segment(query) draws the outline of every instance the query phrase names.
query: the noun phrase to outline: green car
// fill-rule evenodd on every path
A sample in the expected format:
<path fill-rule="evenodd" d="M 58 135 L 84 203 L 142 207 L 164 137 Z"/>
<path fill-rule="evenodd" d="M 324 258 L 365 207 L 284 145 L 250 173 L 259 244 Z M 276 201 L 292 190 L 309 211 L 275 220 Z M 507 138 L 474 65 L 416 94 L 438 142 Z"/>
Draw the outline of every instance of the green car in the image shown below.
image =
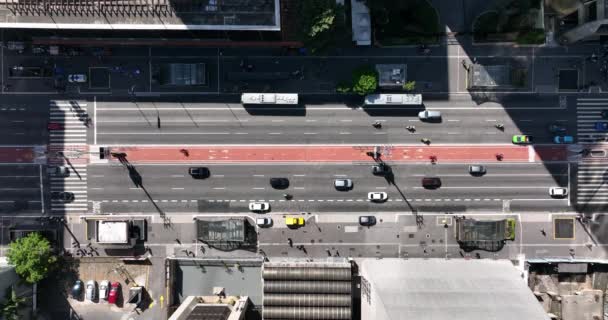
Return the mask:
<path fill-rule="evenodd" d="M 515 144 L 531 144 L 533 140 L 532 137 L 533 136 L 523 135 L 514 135 L 512 138 L 512 143 Z"/>

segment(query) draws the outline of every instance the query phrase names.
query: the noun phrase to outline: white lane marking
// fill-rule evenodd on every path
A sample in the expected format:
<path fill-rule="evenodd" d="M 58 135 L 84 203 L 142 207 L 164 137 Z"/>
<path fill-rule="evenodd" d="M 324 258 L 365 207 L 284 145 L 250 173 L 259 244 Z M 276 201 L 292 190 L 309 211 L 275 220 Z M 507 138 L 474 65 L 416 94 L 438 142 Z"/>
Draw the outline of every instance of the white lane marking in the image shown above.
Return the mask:
<path fill-rule="evenodd" d="M 182 187 L 173 187 L 170 189 L 175 190 L 184 190 L 184 188 Z"/>
<path fill-rule="evenodd" d="M 215 187 L 212 189 L 217 190 L 225 190 L 225 188 L 223 187 Z"/>
<path fill-rule="evenodd" d="M 252 175 L 255 177 L 264 177 L 264 175 L 254 174 L 256 175 Z"/>
<path fill-rule="evenodd" d="M 254 187 L 251 189 L 258 190 L 263 190 L 266 188 L 262 187 Z"/>
<path fill-rule="evenodd" d="M 304 177 L 307 175 L 303 174 L 295 174 L 292 176 L 297 177 Z"/>
<path fill-rule="evenodd" d="M 173 174 L 175 175 L 171 175 L 171 177 L 176 178 L 182 178 L 186 176 L 182 175 L 177 175 Z"/>
<path fill-rule="evenodd" d="M 93 106 L 94 110 L 93 115 L 94 135 L 94 145 L 97 145 L 97 111 L 96 96 L 94 96 L 94 102 Z"/>

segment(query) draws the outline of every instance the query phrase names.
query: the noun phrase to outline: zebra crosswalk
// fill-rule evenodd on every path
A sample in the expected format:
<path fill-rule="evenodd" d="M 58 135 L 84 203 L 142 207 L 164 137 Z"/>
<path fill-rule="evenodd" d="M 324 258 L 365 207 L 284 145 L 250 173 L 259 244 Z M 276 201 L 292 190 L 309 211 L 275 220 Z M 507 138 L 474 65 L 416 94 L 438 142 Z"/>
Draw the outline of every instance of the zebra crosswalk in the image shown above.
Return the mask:
<path fill-rule="evenodd" d="M 50 205 L 51 212 L 79 213 L 88 211 L 87 182 L 88 149 L 87 140 L 88 118 L 87 104 L 76 101 L 60 101 L 56 100 L 50 102 L 49 142 L 47 156 L 47 163 L 50 167 L 49 176 L 51 196 Z M 63 171 L 67 171 L 67 174 L 59 174 L 54 168 L 59 167 Z"/>
<path fill-rule="evenodd" d="M 582 206 L 588 205 L 593 206 L 604 205 L 604 206 L 608 205 L 608 185 L 606 182 L 608 179 L 608 162 L 592 161 L 584 161 L 578 163 L 577 180 L 576 199 L 577 205 Z"/>
<path fill-rule="evenodd" d="M 68 170 L 68 176 L 59 176 L 54 173 L 50 173 L 50 180 L 51 202 L 50 206 L 51 211 L 70 212 L 76 211 L 80 212 L 84 212 L 88 210 L 87 190 L 87 164 L 71 164 L 63 166 Z M 73 199 L 66 200 L 61 198 L 61 196 L 54 197 L 53 194 L 62 193 L 70 193 L 73 195 Z"/>
<path fill-rule="evenodd" d="M 61 144 L 65 145 L 76 144 L 87 144 L 87 139 L 88 113 L 86 104 L 74 101 L 51 101 L 50 106 L 50 122 L 60 125 L 55 129 L 49 130 L 49 143 L 54 144 Z"/>
<path fill-rule="evenodd" d="M 608 119 L 603 119 L 601 114 L 603 110 L 608 110 L 608 98 L 577 98 L 577 134 L 579 143 L 599 143 L 608 142 L 608 131 L 600 131 L 595 128 L 597 122 L 608 122 Z"/>

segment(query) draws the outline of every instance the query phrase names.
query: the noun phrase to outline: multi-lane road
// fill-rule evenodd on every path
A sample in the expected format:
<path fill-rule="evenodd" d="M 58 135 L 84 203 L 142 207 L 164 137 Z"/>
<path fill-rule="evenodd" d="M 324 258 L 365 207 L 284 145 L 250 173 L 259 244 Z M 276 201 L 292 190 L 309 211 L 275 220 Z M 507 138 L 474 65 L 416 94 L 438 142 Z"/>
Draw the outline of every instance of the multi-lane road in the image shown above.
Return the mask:
<path fill-rule="evenodd" d="M 438 165 L 391 163 L 396 178 L 393 184 L 370 173 L 371 160 L 329 165 L 272 162 L 244 165 L 211 165 L 212 177 L 203 181 L 192 180 L 187 174 L 187 165 L 134 164 L 138 174 L 142 177 L 144 190 L 134 184 L 126 167 L 117 163 L 86 165 L 89 152 L 87 145 L 127 147 L 150 145 L 192 146 L 197 145 L 295 145 L 328 144 L 391 146 L 395 144 L 421 146 L 420 137 L 432 138 L 432 146 L 451 145 L 510 145 L 511 135 L 520 133 L 534 135 L 536 143 L 550 145 L 553 134 L 548 131 L 548 124 L 557 123 L 567 127 L 568 133 L 585 140 L 602 137 L 607 133 L 590 131 L 588 122 L 599 121 L 599 114 L 608 101 L 601 98 L 552 95 L 544 96 L 533 95 L 507 99 L 501 104 L 495 102 L 479 103 L 461 98 L 448 101 L 426 101 L 424 108 L 442 111 L 442 123 L 423 123 L 416 116 L 422 108 L 398 107 L 355 107 L 344 104 L 314 104 L 295 107 L 247 107 L 234 103 L 178 101 L 140 102 L 116 102 L 96 97 L 77 100 L 58 100 L 45 97 L 16 97 L 0 106 L 0 112 L 20 115 L 3 118 L 2 137 L 6 144 L 43 145 L 45 138 L 49 143 L 47 155 L 50 163 L 69 163 L 76 175 L 63 179 L 51 176 L 49 189 L 75 192 L 78 204 L 54 206 L 57 213 L 71 206 L 73 211 L 91 210 L 94 202 L 101 212 L 141 212 L 153 208 L 152 201 L 168 212 L 244 212 L 251 200 L 271 201 L 273 211 L 331 211 L 376 210 L 399 211 L 532 210 L 568 211 L 583 206 L 589 210 L 606 205 L 608 190 L 596 179 L 604 173 L 589 161 L 565 163 L 533 162 L 487 162 L 488 174 L 483 177 L 471 177 L 466 170 L 466 164 L 442 158 Z M 289 191 L 295 197 L 286 202 L 281 192 L 271 188 L 267 180 L 274 176 L 286 176 L 292 181 Z M 357 186 L 350 192 L 338 192 L 332 188 L 332 178 L 351 177 Z M 550 199 L 548 189 L 553 186 L 572 187 L 573 191 L 567 199 Z M 423 176 L 439 176 L 443 186 L 437 190 L 425 190 L 419 182 Z M 386 191 L 390 200 L 382 204 L 369 204 L 365 196 L 372 191 Z M 63 129 L 49 132 L 45 126 L 49 121 L 63 124 Z M 92 120 L 89 125 L 77 116 L 86 112 Z M 371 127 L 373 121 L 382 121 L 382 130 Z M 405 125 L 416 125 L 416 132 L 407 132 Z M 604 142 L 596 142 L 592 148 L 603 150 Z M 494 128 L 497 123 L 505 124 L 505 131 Z M 75 149 L 57 156 L 58 149 Z M 39 198 L 27 197 L 32 201 L 43 201 Z M 206 165 L 203 161 L 189 165 Z M 14 135 L 21 131 L 29 134 Z"/>
<path fill-rule="evenodd" d="M 100 202 L 102 212 L 143 212 L 153 208 L 152 200 L 166 212 L 248 212 L 248 202 L 265 201 L 270 203 L 273 212 L 320 212 L 399 211 L 403 212 L 430 211 L 503 210 L 505 205 L 530 206 L 536 211 L 542 208 L 569 210 L 568 199 L 552 199 L 548 192 L 550 187 L 569 187 L 569 164 L 516 163 L 487 165 L 488 173 L 480 178 L 470 175 L 466 164 L 391 164 L 394 179 L 372 175 L 370 164 L 342 164 L 276 164 L 258 165 L 242 164 L 209 166 L 212 175 L 207 179 L 193 179 L 188 173 L 188 165 L 134 165 L 141 178 L 141 187 L 135 184 L 127 168 L 121 164 L 89 166 L 88 201 Z M 422 177 L 441 177 L 442 187 L 436 190 L 425 189 L 421 184 Z M 386 203 L 372 203 L 367 200 L 367 192 L 387 192 L 389 197 Z M 339 191 L 334 188 L 334 179 L 352 179 L 354 186 L 351 191 Z M 268 181 L 273 177 L 289 178 L 290 186 L 284 190 L 274 189 Z M 294 196 L 288 201 L 282 196 L 286 192 Z"/>
<path fill-rule="evenodd" d="M 534 136 L 537 143 L 552 143 L 553 135 L 547 129 L 550 124 L 555 123 L 568 127 L 573 134 L 576 128 L 574 114 L 564 104 L 560 105 L 560 96 L 555 95 L 546 97 L 532 97 L 528 100 L 510 98 L 504 105 L 492 102 L 477 104 L 471 100 L 439 101 L 428 101 L 424 107 L 392 106 L 355 107 L 342 104 L 315 104 L 296 106 L 245 106 L 234 103 L 154 102 L 96 102 L 93 111 L 96 115 L 95 132 L 97 145 L 172 144 L 214 144 L 218 145 L 241 144 L 362 144 L 419 143 L 423 136 L 438 144 L 450 144 L 509 143 L 513 134 L 529 134 Z M 425 109 L 442 111 L 442 123 L 426 123 L 419 120 L 416 114 Z M 382 123 L 382 129 L 375 129 L 372 125 L 376 120 Z M 406 131 L 405 126 L 415 126 L 415 132 Z M 495 124 L 504 124 L 505 130 L 497 130 Z"/>

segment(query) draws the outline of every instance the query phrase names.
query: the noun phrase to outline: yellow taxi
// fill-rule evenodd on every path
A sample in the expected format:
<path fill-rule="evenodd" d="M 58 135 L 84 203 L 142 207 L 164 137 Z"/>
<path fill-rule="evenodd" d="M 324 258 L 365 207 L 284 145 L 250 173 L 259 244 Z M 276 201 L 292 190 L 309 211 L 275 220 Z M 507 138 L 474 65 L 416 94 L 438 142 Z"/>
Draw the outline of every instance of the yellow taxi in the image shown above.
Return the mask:
<path fill-rule="evenodd" d="M 305 221 L 303 217 L 286 217 L 286 218 L 285 222 L 287 226 L 303 226 L 305 225 Z"/>

